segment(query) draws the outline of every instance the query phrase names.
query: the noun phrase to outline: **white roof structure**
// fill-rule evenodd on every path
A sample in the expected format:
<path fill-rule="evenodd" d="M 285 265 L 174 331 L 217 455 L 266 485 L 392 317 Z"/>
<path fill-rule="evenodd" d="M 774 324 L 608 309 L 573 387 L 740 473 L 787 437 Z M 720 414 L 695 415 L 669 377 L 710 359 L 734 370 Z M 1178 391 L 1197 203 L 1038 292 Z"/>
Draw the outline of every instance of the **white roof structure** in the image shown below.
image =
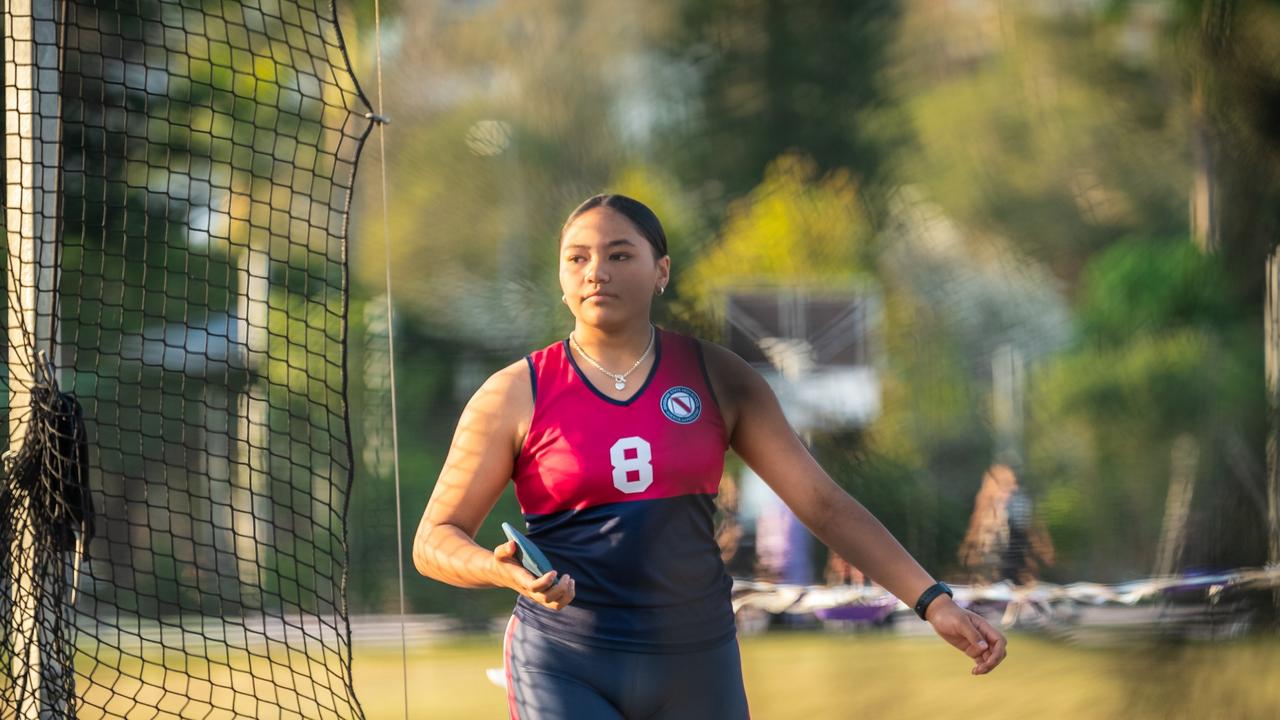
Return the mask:
<path fill-rule="evenodd" d="M 728 346 L 758 368 L 777 394 L 789 421 L 799 431 L 836 427 L 861 426 L 871 422 L 881 410 L 881 385 L 877 369 L 874 330 L 879 325 L 879 296 L 871 290 L 807 291 L 790 288 L 733 291 L 727 298 Z"/>

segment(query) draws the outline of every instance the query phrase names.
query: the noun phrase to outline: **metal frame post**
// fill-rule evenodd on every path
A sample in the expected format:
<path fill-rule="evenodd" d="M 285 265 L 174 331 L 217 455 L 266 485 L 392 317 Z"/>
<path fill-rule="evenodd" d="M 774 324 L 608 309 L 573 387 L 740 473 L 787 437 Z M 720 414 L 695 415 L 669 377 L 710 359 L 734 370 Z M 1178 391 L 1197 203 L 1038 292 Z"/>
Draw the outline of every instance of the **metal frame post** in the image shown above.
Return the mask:
<path fill-rule="evenodd" d="M 19 451 L 26 439 L 36 362 L 42 351 L 55 358 L 58 202 L 60 162 L 60 1 L 56 0 L 4 0 L 5 222 L 7 237 L 8 363 L 9 375 L 7 454 Z M 33 518 L 28 497 L 15 513 L 14 566 L 10 568 L 13 652 L 10 669 L 12 682 L 27 692 L 18 693 L 17 717 L 29 719 L 67 715 L 66 698 L 55 697 L 44 681 L 49 674 L 45 665 L 54 655 L 47 646 L 49 599 L 43 597 L 49 588 L 37 586 L 40 575 L 36 566 Z"/>

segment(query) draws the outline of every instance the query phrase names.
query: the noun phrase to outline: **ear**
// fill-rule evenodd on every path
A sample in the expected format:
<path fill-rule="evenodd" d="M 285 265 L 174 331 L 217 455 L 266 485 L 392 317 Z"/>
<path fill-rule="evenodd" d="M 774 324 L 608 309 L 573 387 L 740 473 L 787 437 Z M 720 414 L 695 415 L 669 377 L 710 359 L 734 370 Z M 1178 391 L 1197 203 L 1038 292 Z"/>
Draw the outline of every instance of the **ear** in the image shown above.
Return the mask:
<path fill-rule="evenodd" d="M 671 260 L 670 255 L 660 258 L 657 262 L 659 284 L 664 287 L 669 285 Z"/>

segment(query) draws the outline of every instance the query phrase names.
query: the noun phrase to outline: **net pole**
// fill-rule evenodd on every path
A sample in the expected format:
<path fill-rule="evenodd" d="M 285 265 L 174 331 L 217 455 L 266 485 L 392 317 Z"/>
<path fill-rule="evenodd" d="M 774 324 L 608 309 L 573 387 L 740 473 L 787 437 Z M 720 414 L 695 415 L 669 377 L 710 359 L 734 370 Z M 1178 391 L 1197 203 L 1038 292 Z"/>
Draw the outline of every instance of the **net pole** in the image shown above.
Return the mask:
<path fill-rule="evenodd" d="M 58 0 L 4 0 L 5 201 L 5 228 L 8 244 L 6 289 L 8 305 L 7 347 L 9 375 L 9 407 L 6 454 L 20 450 L 27 436 L 36 364 L 42 352 L 53 358 L 57 276 L 56 249 L 60 125 L 58 24 L 61 4 Z M 47 686 L 43 677 L 56 675 L 44 665 L 57 656 L 49 649 L 50 632 L 61 615 L 51 606 L 61 598 L 46 598 L 47 588 L 38 578 L 31 498 L 25 495 L 15 511 L 14 565 L 10 570 L 10 635 L 14 640 L 10 669 L 12 682 L 19 687 L 17 717 L 25 719 L 67 715 L 67 700 Z"/>
<path fill-rule="evenodd" d="M 231 468 L 229 492 L 231 499 L 229 528 L 237 562 L 237 572 L 243 585 L 253 589 L 251 604 L 259 610 L 264 610 L 262 591 L 267 579 L 272 543 L 273 512 L 267 451 L 270 441 L 268 426 L 268 382 L 260 377 L 267 372 L 269 333 L 270 255 L 267 248 L 259 247 L 251 238 L 235 236 L 228 249 L 237 255 L 237 294 L 234 306 L 236 357 L 247 377 L 256 379 L 231 389 L 227 407 L 229 413 L 235 413 L 228 430 L 232 433 L 236 461 Z"/>
<path fill-rule="evenodd" d="M 1266 277 L 1264 307 L 1264 365 L 1268 419 L 1266 442 L 1266 488 L 1268 568 L 1280 568 L 1280 248 L 1268 255 L 1265 269 Z M 1272 604 L 1277 613 L 1276 623 L 1280 625 L 1280 585 L 1272 588 Z"/>

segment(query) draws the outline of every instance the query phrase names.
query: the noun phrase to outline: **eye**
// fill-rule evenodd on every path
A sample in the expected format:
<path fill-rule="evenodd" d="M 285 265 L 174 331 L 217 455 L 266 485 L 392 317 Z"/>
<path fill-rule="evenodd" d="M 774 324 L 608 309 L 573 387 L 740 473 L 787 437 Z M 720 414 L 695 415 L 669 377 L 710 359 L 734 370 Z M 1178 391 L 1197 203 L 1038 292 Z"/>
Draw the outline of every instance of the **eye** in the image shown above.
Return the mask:
<path fill-rule="evenodd" d="M 611 255 L 611 259 L 621 261 L 625 260 L 630 259 L 631 255 L 629 253 L 621 252 L 619 253 L 615 253 Z"/>
<path fill-rule="evenodd" d="M 579 255 L 575 255 L 566 257 L 566 262 L 573 263 L 580 262 L 583 258 Z"/>

